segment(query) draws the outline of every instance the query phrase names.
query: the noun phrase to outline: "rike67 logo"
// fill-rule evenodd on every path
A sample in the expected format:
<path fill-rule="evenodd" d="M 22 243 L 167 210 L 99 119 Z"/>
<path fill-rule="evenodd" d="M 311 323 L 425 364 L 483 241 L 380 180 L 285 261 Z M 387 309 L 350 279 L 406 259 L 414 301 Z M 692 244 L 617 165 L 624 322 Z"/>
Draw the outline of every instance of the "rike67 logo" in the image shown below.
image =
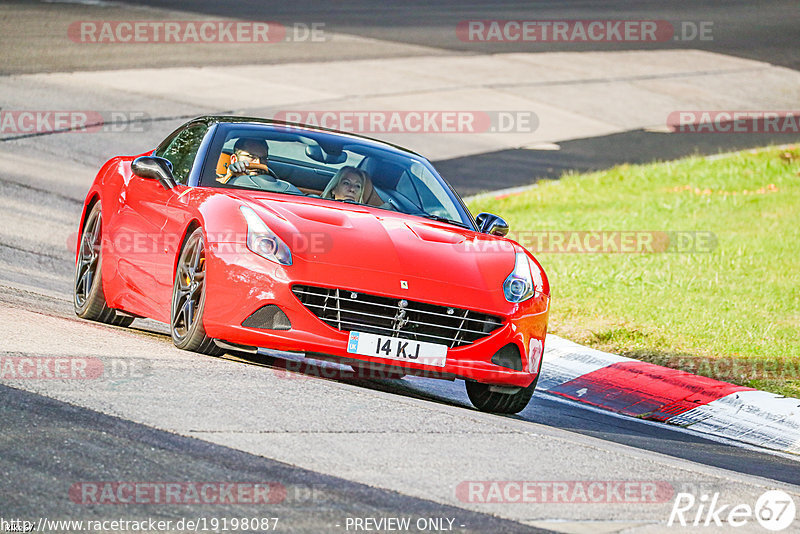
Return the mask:
<path fill-rule="evenodd" d="M 796 507 L 793 498 L 785 492 L 780 490 L 771 490 L 762 494 L 757 500 L 754 506 L 742 503 L 738 504 L 723 504 L 720 500 L 720 494 L 717 492 L 712 495 L 704 494 L 697 498 L 691 493 L 677 493 L 667 525 L 672 526 L 695 527 L 715 527 L 738 528 L 750 524 L 755 520 L 765 529 L 775 532 L 782 531 L 788 528 L 794 521 L 796 513 Z"/>

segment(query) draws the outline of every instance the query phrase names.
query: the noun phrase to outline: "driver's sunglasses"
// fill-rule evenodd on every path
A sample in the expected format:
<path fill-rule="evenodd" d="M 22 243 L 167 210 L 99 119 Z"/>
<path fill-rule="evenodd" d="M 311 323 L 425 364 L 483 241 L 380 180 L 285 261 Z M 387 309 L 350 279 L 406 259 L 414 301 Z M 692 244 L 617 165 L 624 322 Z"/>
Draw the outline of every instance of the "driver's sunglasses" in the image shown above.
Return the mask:
<path fill-rule="evenodd" d="M 268 161 L 269 158 L 268 155 L 257 155 L 244 151 L 238 151 L 238 155 L 241 157 L 245 157 L 251 159 L 257 159 L 260 161 Z"/>

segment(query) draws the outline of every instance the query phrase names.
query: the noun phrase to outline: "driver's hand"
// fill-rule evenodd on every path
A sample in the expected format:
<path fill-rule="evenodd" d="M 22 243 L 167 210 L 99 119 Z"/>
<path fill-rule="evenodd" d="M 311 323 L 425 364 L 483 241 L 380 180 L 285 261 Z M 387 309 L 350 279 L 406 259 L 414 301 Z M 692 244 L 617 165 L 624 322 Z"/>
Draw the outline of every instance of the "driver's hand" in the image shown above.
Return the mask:
<path fill-rule="evenodd" d="M 243 174 L 248 171 L 249 163 L 245 161 L 237 161 L 230 164 L 228 168 L 231 174 Z"/>

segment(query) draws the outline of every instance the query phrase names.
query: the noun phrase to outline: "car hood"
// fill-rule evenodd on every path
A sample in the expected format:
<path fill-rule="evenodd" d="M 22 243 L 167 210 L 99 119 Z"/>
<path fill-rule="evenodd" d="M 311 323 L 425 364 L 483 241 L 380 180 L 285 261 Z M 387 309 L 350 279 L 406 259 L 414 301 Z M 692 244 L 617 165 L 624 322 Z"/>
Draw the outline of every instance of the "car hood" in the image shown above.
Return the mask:
<path fill-rule="evenodd" d="M 465 229 L 449 224 L 371 207 L 335 203 L 321 199 L 290 197 L 254 193 L 241 196 L 290 247 L 294 258 L 303 262 L 364 271 L 389 273 L 405 280 L 416 279 L 432 281 L 452 287 L 457 286 L 502 294 L 502 283 L 513 269 L 515 246 L 511 241 Z"/>

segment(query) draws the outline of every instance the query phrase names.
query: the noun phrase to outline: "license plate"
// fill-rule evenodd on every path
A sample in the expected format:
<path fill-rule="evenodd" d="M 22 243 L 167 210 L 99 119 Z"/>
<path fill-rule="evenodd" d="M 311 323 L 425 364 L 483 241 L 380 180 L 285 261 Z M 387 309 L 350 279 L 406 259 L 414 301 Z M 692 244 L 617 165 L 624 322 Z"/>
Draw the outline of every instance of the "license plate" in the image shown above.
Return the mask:
<path fill-rule="evenodd" d="M 349 353 L 415 363 L 440 367 L 444 367 L 446 362 L 447 345 L 416 341 L 393 337 L 353 331 L 349 335 L 347 351 Z"/>

